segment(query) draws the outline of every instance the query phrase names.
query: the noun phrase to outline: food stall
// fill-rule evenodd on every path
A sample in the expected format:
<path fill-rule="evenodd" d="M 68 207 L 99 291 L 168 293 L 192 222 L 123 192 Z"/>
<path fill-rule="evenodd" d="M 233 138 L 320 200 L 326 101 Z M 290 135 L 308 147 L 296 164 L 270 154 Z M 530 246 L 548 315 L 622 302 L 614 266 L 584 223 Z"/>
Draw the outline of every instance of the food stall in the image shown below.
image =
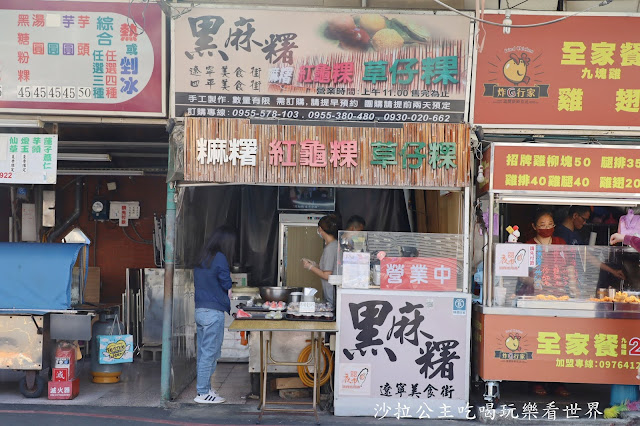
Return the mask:
<path fill-rule="evenodd" d="M 258 360 L 255 372 L 260 372 L 261 416 L 273 407 L 267 399 L 267 379 L 271 374 L 304 370 L 322 372 L 322 378 L 310 375 L 315 392 L 308 412 L 316 413 L 320 382 L 326 381 L 332 386 L 336 416 L 375 416 L 377 405 L 404 403 L 411 417 L 426 416 L 447 406 L 447 416 L 464 419 L 467 414 L 463 409 L 468 404 L 470 349 L 470 300 L 468 295 L 469 217 L 470 206 L 469 175 L 470 154 L 469 127 L 463 124 L 411 124 L 369 127 L 338 126 L 330 127 L 254 122 L 247 120 L 196 118 L 186 117 L 185 122 L 184 181 L 178 184 L 178 229 L 177 256 L 182 260 L 189 250 L 196 252 L 195 241 L 188 228 L 205 229 L 195 223 L 202 214 L 190 200 L 202 200 L 202 186 L 220 187 L 232 181 L 236 186 L 277 185 L 366 188 L 371 187 L 429 189 L 439 198 L 455 200 L 427 210 L 430 216 L 451 223 L 446 233 L 423 233 L 375 231 L 339 234 L 338 270 L 343 279 L 332 276 L 331 282 L 339 286 L 337 307 L 322 304 L 321 287 L 315 296 L 303 292 L 312 289 L 309 278 L 294 278 L 287 269 L 299 266 L 304 247 L 288 243 L 296 252 L 289 252 L 290 260 L 277 265 L 271 286 L 277 283 L 275 277 L 288 277 L 282 290 L 296 294 L 296 287 L 302 287 L 299 302 L 290 303 L 289 294 L 277 294 L 259 281 L 262 302 L 245 301 L 228 330 L 249 331 L 250 371 L 254 360 Z M 207 148 L 211 142 L 242 140 L 255 148 L 246 152 L 244 161 L 209 161 L 209 156 L 228 158 Z M 377 308 L 373 306 L 362 312 L 369 320 L 357 321 L 358 311 L 351 305 L 381 303 L 386 313 L 372 324 L 384 344 L 373 341 L 365 348 L 360 335 Z M 336 141 L 354 141 L 351 162 L 329 161 L 329 154 Z M 309 164 L 300 153 L 312 141 L 317 151 L 326 153 L 327 161 L 323 166 Z M 283 226 L 283 218 L 273 214 L 273 223 L 254 230 L 250 237 L 255 241 Z M 364 385 L 355 390 L 342 378 L 351 377 L 355 368 L 366 368 L 369 373 L 360 375 Z M 401 365 L 407 368 L 392 381 L 385 374 Z M 316 222 L 306 227 L 313 231 L 308 243 L 318 245 Z M 282 253 L 286 251 L 285 242 L 281 241 L 272 248 Z M 306 357 L 298 357 L 305 346 L 311 346 Z M 282 167 L 289 154 L 294 165 Z M 448 325 L 433 328 L 436 318 Z M 326 339 L 326 332 L 338 333 L 336 338 Z M 240 223 L 250 227 L 252 222 L 243 219 Z M 352 264 L 353 259 L 360 259 L 362 263 Z M 330 372 L 335 359 L 334 377 Z M 255 276 L 261 273 L 254 264 Z M 407 272 L 398 274 L 386 269 Z M 202 230 L 201 237 L 211 231 Z"/>
<path fill-rule="evenodd" d="M 19 381 L 19 390 L 26 398 L 39 398 L 46 389 L 46 379 L 39 372 L 49 372 L 50 365 L 54 339 L 66 340 L 78 339 L 89 340 L 91 336 L 91 315 L 72 308 L 74 294 L 82 300 L 84 286 L 80 283 L 72 283 L 72 270 L 79 253 L 83 251 L 82 260 L 86 259 L 87 245 L 80 243 L 55 243 L 47 244 L 14 242 L 16 243 L 0 243 L 0 267 L 3 272 L 3 279 L 0 288 L 0 369 L 24 371 L 26 375 Z M 82 274 L 87 274 L 84 266 Z"/>
<path fill-rule="evenodd" d="M 569 205 L 635 207 L 640 203 L 640 148 L 631 146 L 528 143 L 493 143 L 484 154 L 484 162 L 489 164 L 487 191 L 478 198 L 487 216 L 486 231 L 490 238 L 484 253 L 484 271 L 482 303 L 473 307 L 474 372 L 485 382 L 485 400 L 490 401 L 500 397 L 499 381 L 518 381 L 639 385 L 640 340 L 637 335 L 640 306 L 635 283 L 637 277 L 627 276 L 624 281 L 603 280 L 602 264 L 635 255 L 631 248 L 588 245 L 543 245 L 506 242 L 506 227 L 518 225 L 523 234 L 532 227 L 527 219 L 516 223 L 510 213 L 514 205 L 527 206 L 533 211 L 537 206 Z M 528 284 L 533 291 L 521 290 Z"/>

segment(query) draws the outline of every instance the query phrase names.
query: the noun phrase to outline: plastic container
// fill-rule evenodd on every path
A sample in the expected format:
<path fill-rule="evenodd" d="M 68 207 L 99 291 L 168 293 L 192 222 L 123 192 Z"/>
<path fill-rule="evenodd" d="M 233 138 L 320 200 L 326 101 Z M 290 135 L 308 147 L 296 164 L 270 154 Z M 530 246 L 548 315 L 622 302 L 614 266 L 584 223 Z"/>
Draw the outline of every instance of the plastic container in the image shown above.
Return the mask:
<path fill-rule="evenodd" d="M 637 401 L 639 397 L 638 386 L 636 385 L 618 385 L 614 384 L 611 389 L 610 402 L 610 406 L 618 405 L 626 402 L 630 402 Z"/>
<path fill-rule="evenodd" d="M 342 276 L 340 275 L 330 275 L 328 279 L 328 282 L 330 285 L 337 286 L 341 285 L 342 281 Z"/>
<path fill-rule="evenodd" d="M 113 314 L 100 314 L 100 319 L 94 323 L 92 330 L 91 349 L 91 373 L 93 377 L 92 381 L 95 383 L 118 383 L 123 369 L 123 364 L 99 364 L 99 347 L 97 335 L 116 335 L 125 333 L 124 325 L 117 320 L 117 315 Z"/>

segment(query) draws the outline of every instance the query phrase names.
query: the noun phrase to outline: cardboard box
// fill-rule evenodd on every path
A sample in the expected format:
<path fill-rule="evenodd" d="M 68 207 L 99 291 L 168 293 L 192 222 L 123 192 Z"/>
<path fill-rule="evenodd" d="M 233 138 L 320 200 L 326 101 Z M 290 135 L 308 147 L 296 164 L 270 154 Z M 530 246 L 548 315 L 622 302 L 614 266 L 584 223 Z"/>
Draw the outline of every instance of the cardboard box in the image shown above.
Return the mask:
<path fill-rule="evenodd" d="M 79 395 L 79 378 L 74 379 L 76 380 L 70 381 L 52 381 L 48 382 L 48 399 L 53 400 L 70 400 L 74 398 Z"/>
<path fill-rule="evenodd" d="M 97 304 L 100 303 L 100 289 L 101 285 L 100 271 L 100 267 L 89 267 L 88 269 L 86 286 L 84 292 L 84 302 L 87 303 Z M 79 269 L 76 267 L 74 267 L 74 277 L 78 277 L 79 280 Z"/>
<path fill-rule="evenodd" d="M 276 378 L 276 390 L 289 389 L 303 389 L 308 388 L 303 383 L 299 377 L 288 377 L 284 378 Z"/>

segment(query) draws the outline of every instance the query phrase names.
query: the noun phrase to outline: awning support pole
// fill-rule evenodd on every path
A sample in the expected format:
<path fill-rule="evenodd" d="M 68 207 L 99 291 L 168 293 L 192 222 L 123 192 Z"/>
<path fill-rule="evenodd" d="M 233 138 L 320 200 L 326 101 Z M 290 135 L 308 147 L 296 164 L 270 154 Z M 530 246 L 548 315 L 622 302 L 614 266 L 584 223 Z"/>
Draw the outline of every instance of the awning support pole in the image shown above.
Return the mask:
<path fill-rule="evenodd" d="M 164 286 L 163 321 L 162 336 L 161 381 L 161 397 L 163 401 L 169 401 L 171 397 L 171 359 L 172 337 L 173 290 L 174 264 L 175 223 L 176 219 L 175 188 L 175 182 L 168 182 L 167 187 L 166 226 L 165 245 Z"/>

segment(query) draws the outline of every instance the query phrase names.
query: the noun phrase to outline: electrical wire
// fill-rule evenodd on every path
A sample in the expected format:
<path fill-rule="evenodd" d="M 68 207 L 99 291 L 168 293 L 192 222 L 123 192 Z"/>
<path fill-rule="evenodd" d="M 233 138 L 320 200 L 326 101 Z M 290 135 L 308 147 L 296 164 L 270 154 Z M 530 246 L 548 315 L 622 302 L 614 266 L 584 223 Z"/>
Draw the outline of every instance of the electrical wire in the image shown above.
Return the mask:
<path fill-rule="evenodd" d="M 146 19 L 145 14 L 150 0 L 142 0 L 145 6 L 144 7 L 141 14 L 142 18 L 142 25 L 137 24 L 139 23 L 132 17 L 131 5 L 134 4 L 135 0 L 129 0 L 128 8 L 127 25 L 131 20 L 135 26 L 137 30 L 140 30 L 140 32 L 135 32 L 135 36 L 139 36 L 145 33 Z"/>
<path fill-rule="evenodd" d="M 519 25 L 499 23 L 490 21 L 472 16 L 462 12 L 454 8 L 439 0 L 433 0 L 434 2 L 447 9 L 472 21 L 500 27 L 519 28 L 530 28 L 544 26 L 563 21 L 567 19 L 589 11 L 595 8 L 610 4 L 614 0 L 604 0 L 598 4 L 581 11 L 576 12 L 572 14 L 564 16 L 560 18 L 548 21 L 532 24 L 523 24 Z"/>
<path fill-rule="evenodd" d="M 127 238 L 132 241 L 141 244 L 153 244 L 144 241 L 140 241 L 133 238 L 129 236 L 125 230 L 125 227 L 120 227 Z"/>
<path fill-rule="evenodd" d="M 153 244 L 153 240 L 148 240 L 142 237 L 139 233 L 136 227 L 135 222 L 132 221 L 131 224 L 134 231 L 137 236 L 144 242 L 148 244 Z"/>

